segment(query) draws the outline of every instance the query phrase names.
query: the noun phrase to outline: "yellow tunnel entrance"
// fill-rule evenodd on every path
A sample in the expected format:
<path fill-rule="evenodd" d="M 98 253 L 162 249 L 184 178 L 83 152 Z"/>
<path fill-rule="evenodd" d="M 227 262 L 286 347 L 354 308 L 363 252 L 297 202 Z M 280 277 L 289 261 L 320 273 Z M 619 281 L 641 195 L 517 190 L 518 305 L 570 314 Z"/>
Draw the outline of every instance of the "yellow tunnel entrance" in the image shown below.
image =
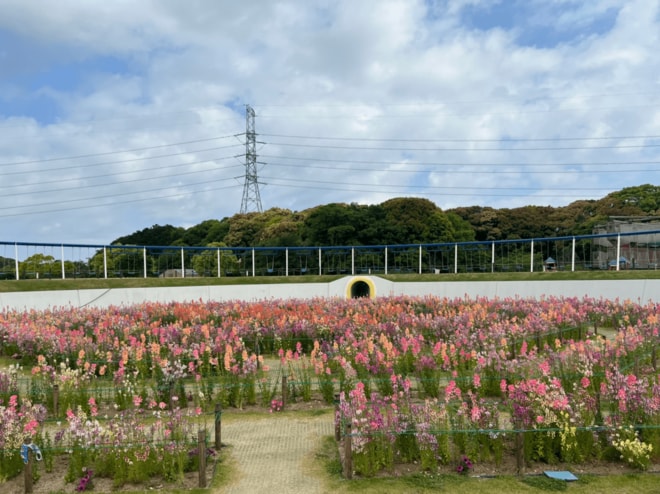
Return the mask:
<path fill-rule="evenodd" d="M 358 277 L 351 280 L 348 285 L 346 294 L 347 298 L 361 298 L 366 297 L 374 299 L 376 295 L 375 285 L 370 278 L 362 277 Z"/>

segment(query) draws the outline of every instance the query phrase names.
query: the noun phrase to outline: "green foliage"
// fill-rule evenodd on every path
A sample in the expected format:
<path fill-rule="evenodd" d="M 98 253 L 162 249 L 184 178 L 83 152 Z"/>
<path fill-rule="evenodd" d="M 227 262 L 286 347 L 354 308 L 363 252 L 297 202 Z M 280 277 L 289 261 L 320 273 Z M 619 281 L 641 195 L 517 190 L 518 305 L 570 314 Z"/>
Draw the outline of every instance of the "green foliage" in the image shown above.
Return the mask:
<path fill-rule="evenodd" d="M 5 450 L 0 453 L 0 481 L 8 480 L 17 476 L 23 471 L 23 462 L 18 450 L 10 451 Z"/>
<path fill-rule="evenodd" d="M 633 215 L 656 214 L 660 208 L 660 186 L 648 184 L 638 186 L 625 188 L 620 191 L 614 192 L 599 201 L 604 206 L 609 207 L 609 209 L 616 209 L 616 213 L 609 213 L 609 215 Z"/>
<path fill-rule="evenodd" d="M 237 214 L 229 218 L 206 220 L 187 229 L 166 225 L 156 225 L 117 239 L 112 244 L 166 246 L 202 246 L 217 242 L 236 247 L 261 246 L 383 245 L 534 238 L 591 233 L 595 225 L 612 216 L 651 216 L 660 214 L 660 187 L 647 184 L 614 192 L 599 200 L 578 200 L 564 207 L 536 206 L 497 209 L 477 206 L 461 207 L 443 211 L 426 198 L 394 198 L 377 205 L 367 205 L 335 203 L 317 206 L 301 212 L 296 212 L 276 207 L 260 213 Z M 61 270 L 60 263 L 54 259 L 38 261 L 42 269 Z M 65 266 L 65 270 L 80 271 L 79 266 Z"/>
<path fill-rule="evenodd" d="M 378 472 L 392 468 L 394 461 L 394 450 L 388 438 L 381 436 L 369 441 L 362 449 L 362 451 L 353 454 L 353 466 L 356 474 L 366 477 L 374 477 Z"/>
<path fill-rule="evenodd" d="M 177 241 L 181 239 L 186 230 L 180 227 L 175 227 L 171 225 L 153 225 L 153 226 L 117 239 L 112 244 L 131 245 L 141 245 L 164 246 L 174 245 Z"/>

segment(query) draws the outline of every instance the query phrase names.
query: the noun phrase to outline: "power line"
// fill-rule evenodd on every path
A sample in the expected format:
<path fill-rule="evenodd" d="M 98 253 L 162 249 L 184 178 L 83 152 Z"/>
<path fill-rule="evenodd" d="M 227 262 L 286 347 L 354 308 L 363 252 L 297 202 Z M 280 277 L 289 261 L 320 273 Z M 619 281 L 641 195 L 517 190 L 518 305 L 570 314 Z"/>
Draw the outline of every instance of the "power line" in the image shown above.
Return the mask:
<path fill-rule="evenodd" d="M 444 117 L 495 116 L 507 115 L 511 116 L 533 114 L 564 113 L 569 112 L 589 112 L 619 110 L 635 110 L 656 108 L 660 105 L 654 104 L 644 104 L 642 105 L 634 105 L 590 107 L 556 108 L 550 109 L 503 111 L 495 112 L 491 111 L 451 112 L 433 111 L 433 117 L 444 116 Z M 352 113 L 334 115 L 312 114 L 292 114 L 276 115 L 260 114 L 260 118 L 269 119 L 278 119 L 287 120 L 296 118 L 333 119 L 355 119 L 355 107 L 352 107 Z M 368 115 L 368 120 L 408 118 L 420 118 L 420 113 L 400 114 L 380 114 Z M 424 108 L 421 104 L 420 106 L 428 114 L 428 108 Z"/>
<path fill-rule="evenodd" d="M 547 167 L 552 166 L 556 167 L 565 166 L 595 166 L 616 165 L 620 166 L 627 165 L 653 165 L 660 164 L 660 161 L 620 161 L 598 162 L 576 162 L 558 163 L 554 162 L 538 163 L 490 163 L 480 162 L 476 163 L 456 162 L 450 162 L 444 163 L 420 161 L 394 161 L 342 159 L 335 159 L 312 157 L 300 157 L 269 155 L 261 155 L 265 158 L 275 158 L 299 161 L 310 161 L 336 163 L 374 164 L 387 165 L 399 165 L 403 164 L 433 166 L 486 166 L 497 167 L 502 166 L 525 167 Z"/>
<path fill-rule="evenodd" d="M 326 191 L 350 192 L 373 193 L 399 193 L 396 191 L 382 190 L 380 184 L 378 188 L 364 189 L 359 189 L 353 188 L 353 184 L 346 185 L 346 183 L 340 182 L 333 182 L 339 187 L 332 187 L 317 185 L 296 185 L 288 183 L 280 184 L 273 184 L 279 187 L 283 187 L 307 190 L 312 189 Z M 436 196 L 440 197 L 449 196 L 472 197 L 476 195 L 483 197 L 524 197 L 529 196 L 529 193 L 521 194 L 517 194 L 511 191 L 501 194 L 487 193 L 482 189 L 472 193 L 461 193 L 453 192 L 454 187 L 449 187 L 449 191 L 437 192 L 424 190 L 423 196 Z M 543 194 L 534 194 L 534 198 L 557 198 L 557 193 L 549 195 Z M 562 192 L 561 196 L 569 197 L 584 198 L 584 194 L 563 194 Z M 613 189 L 597 189 L 610 192 Z M 357 184 L 360 185 L 370 185 L 368 184 Z M 518 190 L 517 188 L 512 190 Z"/>
<path fill-rule="evenodd" d="M 619 136 L 578 137 L 534 138 L 517 138 L 511 137 L 495 139 L 478 139 L 474 138 L 468 139 L 460 138 L 425 138 L 423 139 L 411 138 L 404 139 L 400 138 L 371 138 L 349 137 L 327 136 L 309 136 L 293 135 L 271 134 L 259 134 L 260 137 L 270 137 L 300 139 L 326 140 L 339 141 L 389 142 L 464 142 L 468 143 L 473 142 L 500 142 L 504 143 L 515 142 L 546 142 L 608 140 L 654 139 L 660 139 L 660 135 Z"/>
<path fill-rule="evenodd" d="M 61 204 L 88 201 L 95 201 L 101 199 L 114 198 L 150 192 L 156 192 L 170 189 L 174 187 L 186 187 L 211 183 L 235 179 L 231 177 L 227 178 L 191 183 L 171 185 L 164 187 L 127 192 L 98 196 L 63 200 L 59 200 L 54 202 L 46 202 L 22 205 L 16 205 L 0 207 L 0 210 L 8 210 L 13 209 L 46 206 Z"/>
<path fill-rule="evenodd" d="M 91 175 L 54 180 L 50 180 L 28 183 L 12 184 L 11 188 L 34 186 L 62 183 L 102 178 L 147 172 L 157 170 L 162 170 L 174 168 L 178 168 L 184 166 L 206 163 L 213 161 L 220 161 L 228 159 L 234 159 L 237 157 L 233 155 L 224 157 L 214 158 L 191 162 L 178 163 L 173 165 L 137 169 L 119 172 L 95 175 Z M 240 165 L 232 165 L 227 168 L 233 168 Z M 27 174 L 34 174 L 31 172 L 23 172 Z M 177 174 L 167 175 L 170 176 L 177 176 Z M 1 176 L 6 174 L 0 174 Z"/>
<path fill-rule="evenodd" d="M 429 189 L 436 190 L 454 190 L 458 189 L 467 190 L 532 190 L 538 190 L 539 187 L 526 187 L 522 186 L 508 187 L 459 186 L 452 185 L 446 186 L 437 186 L 409 184 L 402 185 L 398 184 L 383 184 L 379 183 L 377 187 L 389 187 L 395 189 L 408 189 L 412 188 L 425 190 Z M 587 188 L 585 187 L 574 188 L 568 187 L 541 187 L 543 190 L 564 191 L 568 190 L 573 191 L 599 191 L 610 190 L 610 187 Z M 345 181 L 307 180 L 297 178 L 296 182 L 337 185 L 342 185 L 347 186 Z M 372 184 L 351 182 L 351 185 L 364 186 Z M 279 180 L 279 177 L 263 177 L 268 180 Z"/>
<path fill-rule="evenodd" d="M 151 160 L 155 159 L 193 154 L 230 148 L 239 146 L 242 144 L 232 144 L 234 145 L 216 147 L 193 151 L 173 153 L 168 154 L 126 159 L 101 162 L 82 165 L 81 164 L 63 167 L 51 168 L 40 171 L 45 171 L 49 172 L 85 168 L 90 168 L 100 166 L 115 164 L 120 164 Z M 0 176 L 21 175 L 30 175 L 34 173 L 34 170 L 25 170 L 21 171 L 9 172 L 0 173 Z M 204 160 L 205 161 L 209 161 L 212 159 Z"/>
<path fill-rule="evenodd" d="M 443 166 L 460 166 L 462 170 L 454 170 L 412 169 L 393 169 L 371 168 L 343 167 L 316 165 L 302 165 L 269 161 L 269 167 L 276 167 L 302 168 L 311 169 L 324 169 L 336 171 L 356 171 L 398 173 L 431 173 L 454 174 L 473 174 L 475 170 L 466 170 L 465 167 L 480 166 L 469 164 L 445 165 Z M 544 174 L 560 175 L 571 174 L 580 174 L 601 175 L 613 173 L 620 174 L 621 169 L 596 171 L 590 170 L 560 170 L 554 169 L 552 170 L 535 171 L 515 170 L 479 170 L 480 173 L 491 174 L 517 174 L 521 175 Z M 635 172 L 660 172 L 660 169 L 634 169 L 626 168 L 626 173 Z M 508 166 L 505 164 L 501 164 L 496 166 Z M 408 165 L 412 163 L 397 163 Z M 561 166 L 559 165 L 547 165 L 550 166 Z"/>
<path fill-rule="evenodd" d="M 157 149 L 174 146 L 190 144 L 237 137 L 243 134 L 233 134 L 231 135 L 214 137 L 166 144 L 137 148 L 105 152 L 101 153 L 94 153 L 82 155 L 67 156 L 24 161 L 16 162 L 0 163 L 0 166 L 12 166 L 39 163 L 87 158 L 105 156 L 116 154 L 135 152 Z M 234 145 L 225 147 L 233 147 Z"/>
<path fill-rule="evenodd" d="M 142 197 L 138 199 L 125 200 L 120 203 L 113 203 L 93 204 L 79 207 L 63 208 L 50 208 L 46 210 L 18 213 L 0 214 L 0 218 L 7 217 L 12 217 L 29 216 L 37 214 L 72 211 L 77 211 L 101 207 L 115 207 L 127 204 L 142 202 L 180 197 L 182 197 L 232 188 L 237 187 L 234 185 L 219 187 L 207 189 L 190 191 L 167 195 L 160 195 L 156 197 Z"/>
<path fill-rule="evenodd" d="M 94 184 L 78 185 L 74 187 L 69 187 L 47 190 L 36 190 L 25 192 L 3 194 L 3 197 L 10 197 L 59 192 L 74 190 L 80 190 L 84 189 L 123 185 L 140 182 L 168 179 L 190 175 L 204 173 L 213 173 L 218 168 L 205 168 L 205 169 L 158 176 L 153 176 L 142 178 L 129 180 L 125 180 L 109 183 Z M 68 179 L 65 181 L 75 181 L 89 178 L 88 176 L 81 179 Z M 235 165 L 229 168 L 239 167 L 243 165 Z M 20 184 L 21 188 L 27 186 L 26 184 Z M 197 163 L 206 163 L 210 160 L 208 160 Z M 137 173 L 142 171 L 136 171 L 128 173 Z M 118 174 L 109 174 L 105 176 L 117 175 Z M 182 165 L 176 165 L 177 167 Z"/>
<path fill-rule="evenodd" d="M 286 147 L 352 150 L 369 151 L 393 151 L 416 152 L 448 152 L 452 151 L 471 152 L 508 152 L 531 151 L 551 151 L 574 150 L 622 149 L 630 149 L 651 148 L 660 147 L 660 143 L 656 144 L 632 145 L 596 146 L 555 147 L 523 148 L 421 148 L 395 147 L 378 147 L 348 146 L 286 143 L 274 142 L 269 144 Z"/>

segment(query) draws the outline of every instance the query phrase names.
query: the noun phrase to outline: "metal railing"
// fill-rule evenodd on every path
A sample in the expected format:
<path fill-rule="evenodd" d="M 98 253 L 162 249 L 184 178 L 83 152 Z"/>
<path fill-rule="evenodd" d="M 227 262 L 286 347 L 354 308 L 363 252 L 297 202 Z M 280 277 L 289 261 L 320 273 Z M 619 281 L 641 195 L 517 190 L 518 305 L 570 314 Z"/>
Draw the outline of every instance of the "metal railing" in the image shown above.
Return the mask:
<path fill-rule="evenodd" d="M 660 229 L 627 233 L 614 232 L 575 236 L 562 236 L 531 239 L 420 244 L 358 246 L 274 247 L 203 247 L 59 244 L 0 241 L 0 280 L 42 279 L 152 277 L 292 276 L 311 274 L 322 275 L 343 275 L 413 273 L 519 272 L 642 269 L 657 269 L 660 264 Z"/>

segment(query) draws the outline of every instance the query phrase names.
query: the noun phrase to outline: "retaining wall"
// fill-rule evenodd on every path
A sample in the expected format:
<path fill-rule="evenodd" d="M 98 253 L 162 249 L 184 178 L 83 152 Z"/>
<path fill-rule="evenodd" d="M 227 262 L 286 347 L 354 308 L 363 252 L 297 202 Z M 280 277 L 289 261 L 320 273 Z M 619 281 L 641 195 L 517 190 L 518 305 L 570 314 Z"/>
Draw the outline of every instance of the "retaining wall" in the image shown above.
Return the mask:
<path fill-rule="evenodd" d="M 467 297 L 505 298 L 509 297 L 540 298 L 545 296 L 586 297 L 626 300 L 643 303 L 660 301 L 660 280 L 550 281 L 520 282 L 516 281 L 466 282 L 443 281 L 425 282 L 391 282 L 375 276 L 348 276 L 328 283 L 282 284 L 137 288 L 23 292 L 0 293 L 0 309 L 35 310 L 62 307 L 107 307 L 113 305 L 130 305 L 149 301 L 165 303 L 175 301 L 246 300 L 281 299 L 294 298 L 303 299 L 339 297 L 348 299 L 358 283 L 364 283 L 359 288 L 366 289 L 371 297 L 404 295 L 417 296 L 431 295 L 448 298 Z"/>

